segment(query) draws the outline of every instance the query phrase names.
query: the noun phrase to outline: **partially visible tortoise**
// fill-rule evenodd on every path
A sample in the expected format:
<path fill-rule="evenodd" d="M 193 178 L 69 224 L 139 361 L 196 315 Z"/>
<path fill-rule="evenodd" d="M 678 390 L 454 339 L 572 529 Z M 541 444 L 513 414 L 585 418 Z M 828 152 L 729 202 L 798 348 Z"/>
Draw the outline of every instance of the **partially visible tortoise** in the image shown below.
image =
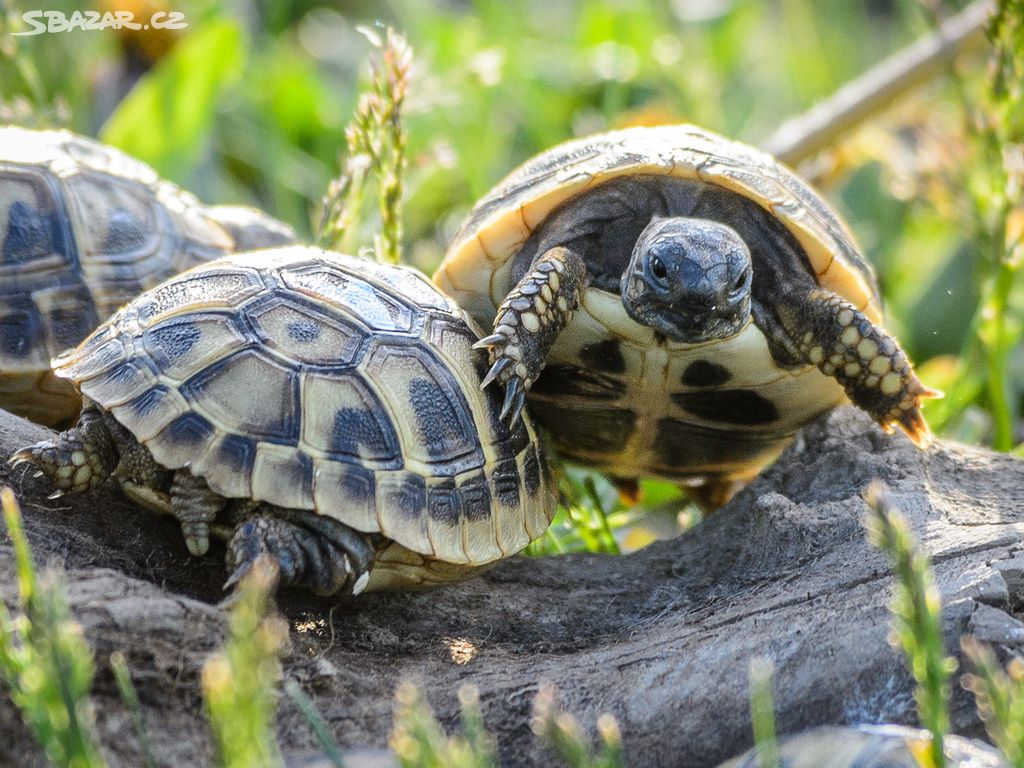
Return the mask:
<path fill-rule="evenodd" d="M 531 412 L 565 457 L 602 469 L 626 485 L 643 475 L 659 476 L 696 486 L 707 505 L 713 507 L 778 453 L 797 428 L 848 398 L 891 432 L 897 426 L 923 447 L 930 435 L 919 408 L 921 398 L 938 394 L 921 385 L 895 339 L 884 329 L 875 278 L 846 225 L 813 190 L 769 155 L 695 127 L 685 125 L 628 129 L 570 141 L 529 160 L 486 195 L 464 220 L 434 280 L 491 333 L 480 344 L 489 347 L 493 367 L 487 379 L 505 386 L 505 418 L 516 418 L 528 389 Z"/>
<path fill-rule="evenodd" d="M 781 738 L 778 744 L 779 768 L 919 768 L 927 763 L 918 760 L 916 756 L 927 754 L 931 741 L 930 734 L 924 730 L 895 725 L 864 725 L 849 727 L 825 726 Z M 984 744 L 957 736 L 945 736 L 944 751 L 949 768 L 1003 768 L 1008 765 L 998 751 Z M 751 750 L 718 766 L 718 768 L 761 768 L 765 751 L 764 747 Z"/>
<path fill-rule="evenodd" d="M 289 227 L 253 209 L 231 206 L 207 207 L 172 183 L 159 179 L 153 169 L 115 149 L 65 131 L 43 131 L 0 126 L 0 407 L 46 425 L 69 424 L 79 411 L 80 401 L 72 386 L 52 376 L 50 358 L 75 345 L 122 304 L 174 274 L 227 253 L 292 243 L 296 237 Z"/>
<path fill-rule="evenodd" d="M 418 273 L 303 246 L 229 256 L 194 269 L 144 293 L 116 313 L 80 346 L 55 360 L 55 374 L 79 387 L 87 403 L 76 427 L 13 455 L 11 462 L 33 461 L 62 491 L 85 491 L 113 475 L 129 496 L 179 519 L 191 553 L 206 553 L 211 529 L 227 536 L 231 585 L 265 552 L 277 560 L 284 584 L 302 584 L 322 593 L 426 585 L 468 577 L 482 566 L 518 552 L 545 531 L 556 508 L 555 488 L 530 419 L 518 420 L 511 429 L 500 420 L 501 396 L 480 386 L 488 366 L 486 355 L 472 348 L 480 335 L 465 314 Z"/>

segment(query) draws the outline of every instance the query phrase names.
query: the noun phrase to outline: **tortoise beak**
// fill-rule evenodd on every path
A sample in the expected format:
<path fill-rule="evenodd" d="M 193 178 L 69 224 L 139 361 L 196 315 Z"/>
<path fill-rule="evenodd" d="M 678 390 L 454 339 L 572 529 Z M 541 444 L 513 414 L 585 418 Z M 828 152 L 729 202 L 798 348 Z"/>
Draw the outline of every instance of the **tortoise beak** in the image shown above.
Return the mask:
<path fill-rule="evenodd" d="M 748 297 L 736 303 L 719 305 L 702 302 L 695 302 L 684 305 L 678 302 L 670 303 L 660 301 L 645 287 L 643 274 L 634 273 L 623 279 L 622 294 L 624 307 L 632 319 L 657 331 L 672 341 L 685 344 L 698 344 L 734 336 L 742 331 L 750 318 L 750 303 Z"/>

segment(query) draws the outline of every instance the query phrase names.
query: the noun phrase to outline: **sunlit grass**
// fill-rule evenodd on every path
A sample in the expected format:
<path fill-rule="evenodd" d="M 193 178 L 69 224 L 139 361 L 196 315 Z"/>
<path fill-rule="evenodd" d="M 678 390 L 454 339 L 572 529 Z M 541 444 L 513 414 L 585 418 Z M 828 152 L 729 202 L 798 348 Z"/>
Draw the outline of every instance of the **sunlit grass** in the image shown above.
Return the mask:
<path fill-rule="evenodd" d="M 748 677 L 750 710 L 755 747 L 757 751 L 759 768 L 779 768 L 780 763 L 776 732 L 774 705 L 774 698 L 772 690 L 774 667 L 770 660 L 763 658 L 756 658 L 751 661 Z"/>
<path fill-rule="evenodd" d="M 877 484 L 870 488 L 866 497 L 870 511 L 865 521 L 869 541 L 886 553 L 895 572 L 896 584 L 890 608 L 893 618 L 892 643 L 903 651 L 915 683 L 914 696 L 921 725 L 929 731 L 932 737 L 927 753 L 916 756 L 924 768 L 942 768 L 946 765 L 943 742 L 950 729 L 949 709 L 950 679 L 956 668 L 956 661 L 945 654 L 942 638 L 941 599 L 929 561 L 919 548 L 904 517 L 894 506 L 883 487 Z"/>
<path fill-rule="evenodd" d="M 558 705 L 556 689 L 550 685 L 542 685 L 537 694 L 534 704 L 533 729 L 535 734 L 543 738 L 548 748 L 558 759 L 560 763 L 568 768 L 625 768 L 622 737 L 617 721 L 610 714 L 603 714 L 598 718 L 597 727 L 600 743 L 596 749 L 591 747 L 578 721 Z"/>
<path fill-rule="evenodd" d="M 287 623 L 270 611 L 268 605 L 276 579 L 275 567 L 261 559 L 241 583 L 236 604 L 231 613 L 229 637 L 223 649 L 208 660 L 202 669 L 202 686 L 207 710 L 222 768 L 275 768 L 284 764 L 277 745 L 274 723 L 278 695 L 277 689 L 281 676 L 279 656 L 287 638 Z"/>
<path fill-rule="evenodd" d="M 972 672 L 962 676 L 963 686 L 974 694 L 979 714 L 992 741 L 999 747 L 1009 764 L 1015 768 L 1024 768 L 1024 661 L 1018 658 L 1012 659 L 1004 672 L 990 648 L 967 636 L 962 642 L 963 651 Z"/>
<path fill-rule="evenodd" d="M 341 161 L 342 169 L 340 176 L 331 182 L 322 204 L 318 237 L 319 242 L 329 248 L 346 252 L 356 247 L 361 229 L 363 200 L 367 183 L 375 183 L 378 190 L 380 225 L 373 238 L 377 260 L 394 264 L 401 262 L 402 219 L 401 210 L 407 139 L 402 120 L 402 110 L 409 84 L 409 75 L 412 64 L 412 50 L 402 36 L 389 27 L 382 37 L 372 30 L 362 29 L 372 45 L 370 87 L 360 95 L 354 116 L 345 131 L 347 154 Z"/>
<path fill-rule="evenodd" d="M 389 744 L 401 768 L 498 768 L 498 761 L 495 743 L 484 727 L 477 691 L 471 686 L 465 686 L 459 692 L 462 733 L 450 736 L 446 735 L 419 688 L 408 681 L 399 685 L 395 695 L 395 712 L 394 725 Z"/>
<path fill-rule="evenodd" d="M 965 130 L 970 156 L 962 166 L 959 181 L 966 197 L 957 217 L 976 249 L 975 277 L 981 297 L 948 387 L 949 398 L 926 411 L 940 429 L 959 421 L 976 405 L 983 405 L 991 421 L 991 444 L 999 450 L 1012 450 L 1019 425 L 1024 384 L 1021 380 L 1019 348 L 1024 328 L 1024 294 L 1018 277 L 1024 254 L 1024 216 L 1021 197 L 1024 184 L 1024 18 L 1024 1 L 1000 0 L 987 30 L 991 46 L 987 69 L 980 83 L 966 76 L 956 79 L 963 105 Z"/>
<path fill-rule="evenodd" d="M 53 765 L 62 768 L 100 768 L 105 765 L 98 745 L 88 696 L 94 672 L 92 655 L 79 626 L 70 614 L 64 588 L 57 574 L 51 571 L 39 576 L 22 525 L 21 514 L 12 490 L 4 487 L 0 492 L 4 521 L 14 549 L 21 613 L 13 618 L 0 600 L 0 674 L 15 704 Z"/>

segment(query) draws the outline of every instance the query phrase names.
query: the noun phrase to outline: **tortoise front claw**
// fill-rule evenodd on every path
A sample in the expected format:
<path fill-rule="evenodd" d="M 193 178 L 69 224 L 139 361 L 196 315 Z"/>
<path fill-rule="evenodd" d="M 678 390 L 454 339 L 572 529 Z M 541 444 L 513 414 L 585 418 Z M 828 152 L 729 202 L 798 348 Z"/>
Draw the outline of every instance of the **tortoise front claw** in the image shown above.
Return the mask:
<path fill-rule="evenodd" d="M 505 357 L 500 357 L 494 364 L 481 382 L 481 389 L 483 389 L 496 380 L 511 367 L 513 366 L 513 362 L 511 358 Z"/>
<path fill-rule="evenodd" d="M 504 402 L 500 414 L 500 419 L 510 426 L 514 424 L 521 414 L 525 400 L 526 388 L 521 378 L 512 375 L 506 383 L 506 390 Z"/>
<path fill-rule="evenodd" d="M 540 374 L 552 345 L 571 318 L 587 281 L 586 268 L 580 256 L 564 247 L 557 247 L 543 253 L 498 307 L 493 332 L 475 343 L 474 348 L 488 348 L 492 365 L 480 386 L 485 387 L 496 381 L 505 386 L 505 398 L 500 417 L 508 425 L 514 424 L 522 411 L 527 391 Z"/>

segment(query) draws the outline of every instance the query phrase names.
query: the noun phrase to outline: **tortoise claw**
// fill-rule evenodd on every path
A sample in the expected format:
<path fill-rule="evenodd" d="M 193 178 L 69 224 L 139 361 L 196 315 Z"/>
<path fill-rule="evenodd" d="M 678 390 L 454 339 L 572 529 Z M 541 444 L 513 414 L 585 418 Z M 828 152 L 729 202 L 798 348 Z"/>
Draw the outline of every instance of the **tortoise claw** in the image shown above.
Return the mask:
<path fill-rule="evenodd" d="M 524 405 L 526 389 L 522 381 L 518 376 L 512 376 L 506 384 L 506 390 L 504 402 L 500 415 L 501 420 L 511 427 L 519 417 L 522 411 Z"/>
<path fill-rule="evenodd" d="M 507 341 L 507 336 L 500 333 L 495 333 L 481 339 L 473 345 L 474 349 L 488 348 L 502 342 Z"/>
<path fill-rule="evenodd" d="M 26 448 L 16 452 L 9 457 L 7 461 L 8 465 L 12 467 L 16 467 L 24 463 L 29 463 L 33 461 L 33 458 L 30 449 Z"/>
<path fill-rule="evenodd" d="M 485 388 L 494 381 L 506 370 L 513 365 L 513 359 L 506 357 L 500 357 L 494 364 L 481 382 L 481 389 Z"/>
<path fill-rule="evenodd" d="M 919 408 L 914 408 L 901 413 L 896 420 L 896 424 L 910 439 L 918 448 L 924 449 L 932 444 L 932 434 Z"/>
<path fill-rule="evenodd" d="M 280 564 L 274 557 L 265 553 L 261 553 L 254 558 L 243 561 L 233 572 L 224 583 L 222 590 L 234 592 L 236 587 L 252 572 L 257 569 L 262 570 L 269 576 L 270 593 L 276 592 L 280 582 Z M 237 599 L 235 595 L 231 595 L 228 600 Z"/>

